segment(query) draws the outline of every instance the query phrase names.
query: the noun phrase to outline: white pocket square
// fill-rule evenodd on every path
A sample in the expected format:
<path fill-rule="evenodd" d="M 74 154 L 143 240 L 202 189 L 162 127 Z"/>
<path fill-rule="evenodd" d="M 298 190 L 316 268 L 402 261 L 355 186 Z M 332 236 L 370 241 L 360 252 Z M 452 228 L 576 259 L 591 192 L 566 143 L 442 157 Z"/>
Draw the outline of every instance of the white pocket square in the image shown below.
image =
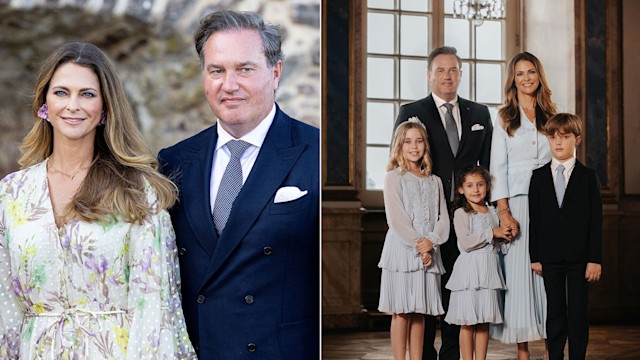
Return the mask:
<path fill-rule="evenodd" d="M 474 124 L 471 129 L 471 131 L 479 131 L 484 129 L 484 126 L 480 124 Z"/>
<path fill-rule="evenodd" d="M 292 201 L 300 198 L 306 195 L 308 192 L 307 190 L 301 191 L 298 187 L 294 186 L 286 186 L 281 188 L 277 191 L 275 196 L 274 203 L 280 203 Z"/>

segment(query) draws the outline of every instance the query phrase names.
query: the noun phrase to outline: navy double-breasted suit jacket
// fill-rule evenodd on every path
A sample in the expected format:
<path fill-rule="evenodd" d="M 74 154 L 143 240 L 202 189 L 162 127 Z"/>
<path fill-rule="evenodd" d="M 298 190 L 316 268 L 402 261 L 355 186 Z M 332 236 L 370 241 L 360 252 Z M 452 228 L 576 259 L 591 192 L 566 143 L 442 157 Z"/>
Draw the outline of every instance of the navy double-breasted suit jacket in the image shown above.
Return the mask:
<path fill-rule="evenodd" d="M 159 159 L 163 173 L 173 178 L 180 190 L 179 201 L 170 212 L 176 234 L 181 270 L 183 308 L 189 335 L 201 359 L 317 359 L 319 355 L 319 166 L 319 130 L 286 116 L 277 106 L 275 117 L 251 171 L 235 201 L 224 232 L 218 237 L 212 218 L 210 202 L 210 185 L 213 156 L 217 140 L 216 124 L 196 135 L 160 152 Z M 295 186 L 308 194 L 290 202 L 273 203 L 276 192 L 284 186 Z"/>

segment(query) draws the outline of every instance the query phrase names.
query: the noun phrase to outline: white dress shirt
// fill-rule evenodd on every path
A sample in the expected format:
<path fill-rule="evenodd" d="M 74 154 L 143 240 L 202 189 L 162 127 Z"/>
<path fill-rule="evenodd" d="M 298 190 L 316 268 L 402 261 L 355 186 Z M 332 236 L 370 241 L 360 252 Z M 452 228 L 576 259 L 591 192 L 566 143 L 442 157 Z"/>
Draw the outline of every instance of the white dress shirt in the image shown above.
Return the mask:
<path fill-rule="evenodd" d="M 459 107 L 458 96 L 456 96 L 452 101 L 448 101 L 453 105 L 452 114 L 456 124 L 458 135 L 458 139 L 461 140 L 461 119 Z M 447 110 L 444 104 L 448 102 L 440 98 L 434 93 L 432 93 L 433 98 L 437 108 L 438 108 L 441 120 L 444 127 L 446 130 L 446 124 L 445 117 Z"/>
<path fill-rule="evenodd" d="M 230 140 L 242 140 L 251 144 L 243 154 L 240 160 L 242 168 L 243 184 L 245 183 L 257 158 L 260 149 L 264 141 L 268 131 L 275 117 L 276 108 L 275 102 L 270 112 L 253 130 L 238 139 L 236 139 L 220 126 L 217 126 L 218 139 L 214 153 L 210 185 L 210 206 L 212 214 L 220 183 L 225 170 L 230 160 L 230 152 L 226 145 Z"/>
<path fill-rule="evenodd" d="M 575 156 L 562 163 L 557 160 L 558 159 L 553 158 L 550 166 L 553 179 L 553 183 L 555 187 L 555 183 L 557 176 L 556 168 L 561 164 L 565 167 L 563 172 L 565 181 L 565 190 L 568 183 L 571 175 L 576 163 L 576 158 Z"/>

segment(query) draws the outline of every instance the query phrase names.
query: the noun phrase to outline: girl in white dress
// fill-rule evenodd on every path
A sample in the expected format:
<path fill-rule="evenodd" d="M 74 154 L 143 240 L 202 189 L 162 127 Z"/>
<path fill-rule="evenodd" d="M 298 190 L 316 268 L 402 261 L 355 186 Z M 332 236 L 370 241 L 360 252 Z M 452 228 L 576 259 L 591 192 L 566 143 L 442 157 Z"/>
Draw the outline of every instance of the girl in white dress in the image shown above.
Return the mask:
<path fill-rule="evenodd" d="M 461 325 L 460 336 L 460 348 L 463 359 L 477 359 L 486 359 L 490 323 L 498 324 L 502 322 L 500 299 L 500 292 L 506 288 L 499 262 L 498 254 L 502 243 L 499 239 L 507 241 L 512 239 L 510 225 L 498 226 L 498 216 L 494 207 L 488 204 L 491 182 L 491 177 L 485 169 L 476 165 L 471 165 L 462 169 L 457 175 L 455 184 L 460 184 L 452 206 L 454 213 L 454 223 L 460 254 L 456 261 L 450 278 L 445 287 L 451 291 L 449 307 L 445 320 L 451 324 Z"/>
<path fill-rule="evenodd" d="M 431 174 L 431 164 L 425 126 L 415 117 L 399 125 L 395 132 L 384 187 L 384 197 L 387 220 L 389 227 L 378 266 L 382 269 L 379 311 L 392 313 L 391 328 L 391 341 L 394 359 L 405 359 L 407 339 L 409 343 L 410 359 L 422 359 L 424 326 L 424 314 L 436 316 L 444 313 L 442 305 L 440 289 L 440 278 L 444 270 L 438 246 L 448 240 L 450 225 L 441 180 L 436 176 Z"/>

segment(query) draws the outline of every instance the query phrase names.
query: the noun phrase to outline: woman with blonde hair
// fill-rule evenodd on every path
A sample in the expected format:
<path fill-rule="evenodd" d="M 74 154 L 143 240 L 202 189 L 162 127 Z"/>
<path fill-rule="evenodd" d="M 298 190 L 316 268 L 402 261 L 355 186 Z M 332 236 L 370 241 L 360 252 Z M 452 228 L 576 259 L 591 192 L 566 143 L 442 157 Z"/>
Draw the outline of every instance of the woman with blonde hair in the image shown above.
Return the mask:
<path fill-rule="evenodd" d="M 157 162 L 145 144 L 114 68 L 108 58 L 93 44 L 76 42 L 63 45 L 51 54 L 42 66 L 37 79 L 33 103 L 34 126 L 21 143 L 21 170 L 8 175 L 0 183 L 0 302 L 5 304 L 0 313 L 0 357 L 5 359 L 44 358 L 183 359 L 196 358 L 186 332 L 179 290 L 180 282 L 173 229 L 166 209 L 175 203 L 176 185 L 156 171 Z"/>
<path fill-rule="evenodd" d="M 504 88 L 505 102 L 499 111 L 499 117 L 493 131 L 491 150 L 490 171 L 494 179 L 492 191 L 492 201 L 496 201 L 501 227 L 506 226 L 511 229 L 512 241 L 507 245 L 508 251 L 504 256 L 504 272 L 507 288 L 504 301 L 504 324 L 491 327 L 491 335 L 505 343 L 518 343 L 518 360 L 529 358 L 528 342 L 545 338 L 546 300 L 543 279 L 532 271 L 529 253 L 529 238 L 528 189 L 532 171 L 546 164 L 551 158 L 551 153 L 543 131 L 547 120 L 557 112 L 551 98 L 551 94 L 541 62 L 533 55 L 527 52 L 522 52 L 513 57 L 509 63 L 507 77 Z"/>

